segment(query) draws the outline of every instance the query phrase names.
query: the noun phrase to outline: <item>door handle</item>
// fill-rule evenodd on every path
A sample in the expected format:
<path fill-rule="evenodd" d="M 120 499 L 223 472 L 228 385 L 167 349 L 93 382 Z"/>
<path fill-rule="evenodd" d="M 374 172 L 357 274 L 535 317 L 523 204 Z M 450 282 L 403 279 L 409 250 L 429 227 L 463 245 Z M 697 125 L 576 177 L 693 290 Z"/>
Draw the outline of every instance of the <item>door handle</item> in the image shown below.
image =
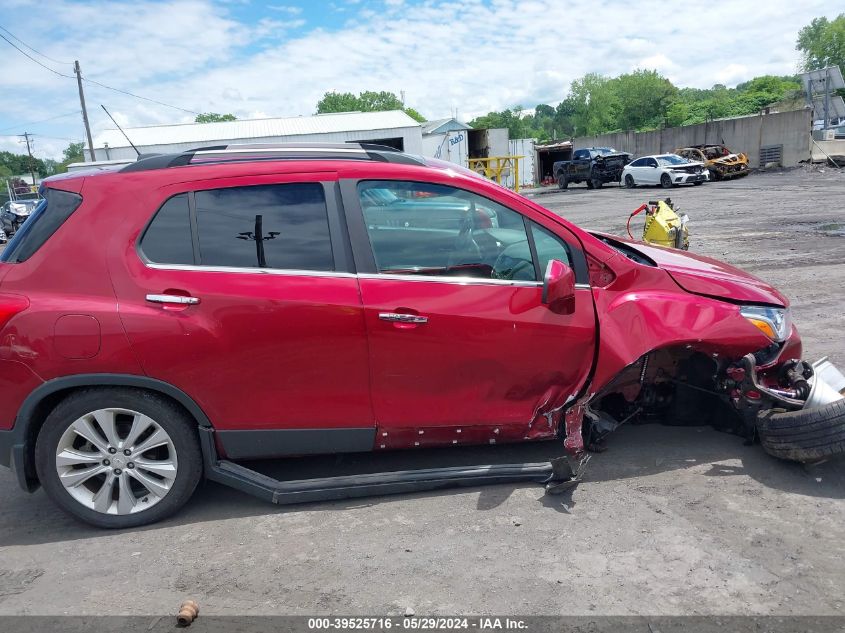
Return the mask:
<path fill-rule="evenodd" d="M 167 294 L 147 294 L 146 299 L 147 301 L 156 303 L 182 305 L 192 305 L 200 303 L 200 299 L 196 297 Z"/>
<path fill-rule="evenodd" d="M 379 320 L 409 324 L 424 324 L 428 322 L 428 317 L 424 316 L 404 313 L 397 313 L 386 312 L 378 314 Z"/>

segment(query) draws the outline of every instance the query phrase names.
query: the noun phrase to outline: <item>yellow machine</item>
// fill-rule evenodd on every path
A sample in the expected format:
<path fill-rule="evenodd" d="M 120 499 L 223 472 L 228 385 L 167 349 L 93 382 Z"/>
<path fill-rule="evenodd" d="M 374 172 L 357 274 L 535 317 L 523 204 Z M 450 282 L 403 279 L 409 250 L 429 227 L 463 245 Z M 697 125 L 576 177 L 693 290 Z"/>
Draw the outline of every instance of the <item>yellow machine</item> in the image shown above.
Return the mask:
<path fill-rule="evenodd" d="M 629 217 L 627 224 L 628 235 L 635 240 L 631 232 L 630 225 L 632 218 L 645 210 L 646 216 L 643 231 L 642 240 L 648 243 L 685 250 L 689 250 L 689 234 L 687 226 L 689 219 L 686 214 L 678 215 L 679 209 L 675 209 L 670 198 L 663 201 L 650 201 L 637 208 Z"/>

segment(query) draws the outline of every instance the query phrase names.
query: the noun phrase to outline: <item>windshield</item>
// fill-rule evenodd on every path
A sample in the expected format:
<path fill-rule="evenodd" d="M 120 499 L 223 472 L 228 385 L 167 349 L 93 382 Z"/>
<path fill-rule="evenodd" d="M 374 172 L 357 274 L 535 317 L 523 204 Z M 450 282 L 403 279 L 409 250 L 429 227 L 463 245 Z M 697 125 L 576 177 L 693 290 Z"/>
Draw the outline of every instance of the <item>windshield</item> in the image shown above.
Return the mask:
<path fill-rule="evenodd" d="M 657 156 L 656 159 L 659 165 L 662 166 L 683 165 L 691 162 L 675 154 L 668 154 L 670 155 Z"/>

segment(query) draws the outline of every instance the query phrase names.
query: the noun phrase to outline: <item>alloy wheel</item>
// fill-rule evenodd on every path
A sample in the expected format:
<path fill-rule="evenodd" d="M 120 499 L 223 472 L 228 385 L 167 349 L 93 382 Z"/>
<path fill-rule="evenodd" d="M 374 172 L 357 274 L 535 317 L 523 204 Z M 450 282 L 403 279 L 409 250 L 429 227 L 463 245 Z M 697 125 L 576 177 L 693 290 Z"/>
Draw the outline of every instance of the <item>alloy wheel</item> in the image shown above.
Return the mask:
<path fill-rule="evenodd" d="M 85 507 L 100 513 L 114 515 L 126 515 L 146 510 L 160 502 L 170 491 L 176 478 L 178 467 L 177 454 L 172 438 L 155 420 L 134 410 L 118 408 L 107 408 L 93 411 L 78 418 L 63 433 L 56 448 L 55 465 L 59 480 L 71 497 Z"/>

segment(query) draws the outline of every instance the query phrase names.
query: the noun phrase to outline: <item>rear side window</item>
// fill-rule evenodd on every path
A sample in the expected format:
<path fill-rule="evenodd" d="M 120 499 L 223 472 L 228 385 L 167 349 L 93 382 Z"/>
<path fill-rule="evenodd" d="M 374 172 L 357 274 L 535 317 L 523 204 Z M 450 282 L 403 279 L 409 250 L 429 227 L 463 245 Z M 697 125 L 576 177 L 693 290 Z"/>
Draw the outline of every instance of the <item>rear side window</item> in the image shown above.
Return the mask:
<path fill-rule="evenodd" d="M 327 206 L 322 185 L 318 183 L 293 183 L 289 184 L 252 186 L 201 191 L 195 192 L 197 225 L 201 265 L 210 266 L 328 271 L 335 270 L 329 231 Z"/>
<path fill-rule="evenodd" d="M 81 204 L 82 198 L 77 194 L 56 189 L 45 188 L 43 192 L 44 199 L 16 233 L 0 256 L 0 261 L 14 263 L 24 262 L 40 249 L 43 245 L 62 225 Z"/>
<path fill-rule="evenodd" d="M 154 263 L 181 264 L 194 264 L 188 198 L 188 194 L 180 194 L 170 199 L 162 206 L 145 232 L 141 242 L 141 249 L 146 257 Z"/>

